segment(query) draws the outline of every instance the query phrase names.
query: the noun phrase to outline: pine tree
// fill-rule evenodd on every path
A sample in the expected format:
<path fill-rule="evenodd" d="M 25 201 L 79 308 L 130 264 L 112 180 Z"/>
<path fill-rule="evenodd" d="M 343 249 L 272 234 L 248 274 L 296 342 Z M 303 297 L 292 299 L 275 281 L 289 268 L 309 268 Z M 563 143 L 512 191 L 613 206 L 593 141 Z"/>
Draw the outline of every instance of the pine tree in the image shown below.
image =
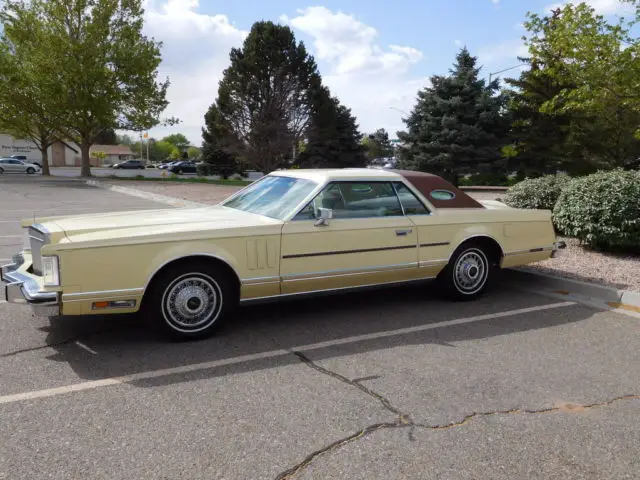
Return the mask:
<path fill-rule="evenodd" d="M 521 177 L 527 176 L 533 177 L 566 169 L 571 161 L 566 146 L 572 121 L 568 114 L 554 114 L 541 112 L 542 105 L 553 98 L 570 85 L 561 85 L 552 75 L 548 74 L 534 62 L 530 69 L 522 72 L 518 79 L 505 79 L 506 83 L 514 87 L 509 93 L 509 106 L 512 122 L 511 134 L 515 155 L 510 163 Z"/>
<path fill-rule="evenodd" d="M 202 158 L 203 164 L 199 166 L 199 173 L 205 175 L 219 175 L 223 178 L 227 178 L 231 174 L 238 172 L 239 166 L 233 156 L 226 151 L 225 146 L 225 139 L 229 134 L 216 104 L 214 103 L 209 108 L 205 115 L 205 126 L 202 130 L 203 141 L 202 150 Z"/>
<path fill-rule="evenodd" d="M 418 93 L 418 101 L 406 122 L 407 131 L 397 133 L 404 145 L 401 149 L 401 167 L 434 173 L 442 176 L 457 184 L 460 175 L 470 173 L 505 173 L 505 164 L 500 151 L 505 142 L 509 123 L 503 112 L 505 98 L 502 94 L 493 95 L 498 88 L 498 80 L 487 85 L 484 80 L 478 78 L 479 70 L 476 66 L 477 58 L 471 56 L 467 49 L 463 48 L 456 57 L 456 63 L 448 76 L 431 76 L 431 85 Z"/>
<path fill-rule="evenodd" d="M 385 158 L 393 156 L 394 150 L 389 138 L 388 132 L 383 128 L 377 130 L 372 134 L 365 137 L 362 142 L 365 147 L 367 159 L 371 161 L 376 158 Z"/>
<path fill-rule="evenodd" d="M 225 128 L 225 151 L 235 157 L 243 157 L 250 166 L 266 173 L 287 165 L 298 142 L 306 136 L 310 124 L 311 102 L 309 96 L 313 85 L 320 78 L 315 61 L 307 52 L 303 42 L 298 43 L 290 27 L 275 24 L 269 21 L 255 22 L 242 47 L 232 49 L 230 55 L 230 65 L 225 71 L 218 90 L 217 109 Z"/>
<path fill-rule="evenodd" d="M 362 136 L 359 132 L 355 117 L 351 113 L 350 109 L 340 103 L 338 99 L 331 96 L 329 90 L 325 87 L 318 86 L 313 96 L 314 107 L 311 116 L 311 123 L 307 143 L 304 150 L 295 161 L 297 165 L 307 168 L 334 168 L 363 167 L 366 163 L 364 149 L 360 143 Z"/>

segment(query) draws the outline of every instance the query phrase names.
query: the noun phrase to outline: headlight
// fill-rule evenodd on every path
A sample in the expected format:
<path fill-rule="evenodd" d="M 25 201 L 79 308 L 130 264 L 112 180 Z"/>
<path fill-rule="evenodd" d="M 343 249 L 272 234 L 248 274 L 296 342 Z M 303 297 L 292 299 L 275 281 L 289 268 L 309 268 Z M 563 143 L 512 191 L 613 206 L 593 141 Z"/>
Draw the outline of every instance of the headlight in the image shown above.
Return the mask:
<path fill-rule="evenodd" d="M 44 286 L 60 286 L 59 261 L 57 256 L 42 256 L 42 263 L 44 282 Z"/>

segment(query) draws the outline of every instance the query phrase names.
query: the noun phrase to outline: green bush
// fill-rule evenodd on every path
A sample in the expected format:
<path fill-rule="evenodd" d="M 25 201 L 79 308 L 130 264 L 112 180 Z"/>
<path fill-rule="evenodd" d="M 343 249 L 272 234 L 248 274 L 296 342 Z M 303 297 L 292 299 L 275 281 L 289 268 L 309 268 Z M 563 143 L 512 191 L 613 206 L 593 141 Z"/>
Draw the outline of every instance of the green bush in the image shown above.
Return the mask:
<path fill-rule="evenodd" d="M 636 250 L 640 248 L 640 172 L 618 170 L 600 172 L 572 180 L 560 196 L 553 212 L 554 222 L 559 230 L 569 236 L 575 237 L 584 243 L 594 248 L 611 251 L 620 250 Z"/>
<path fill-rule="evenodd" d="M 510 187 L 506 193 L 503 201 L 508 205 L 515 208 L 538 209 L 544 209 L 553 210 L 560 195 L 563 190 L 570 182 L 570 177 L 562 174 L 556 175 L 548 175 L 531 179 L 526 179 Z"/>

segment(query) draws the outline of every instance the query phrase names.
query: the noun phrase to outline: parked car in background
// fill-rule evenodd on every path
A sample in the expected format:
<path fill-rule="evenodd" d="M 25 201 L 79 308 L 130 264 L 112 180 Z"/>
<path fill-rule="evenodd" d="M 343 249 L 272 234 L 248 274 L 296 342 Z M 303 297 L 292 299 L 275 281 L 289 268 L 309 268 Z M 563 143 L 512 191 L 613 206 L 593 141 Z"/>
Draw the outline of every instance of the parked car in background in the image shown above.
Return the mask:
<path fill-rule="evenodd" d="M 173 162 L 164 163 L 158 166 L 159 169 L 164 169 L 168 170 L 171 166 L 177 163 L 180 163 L 177 161 L 171 161 Z"/>
<path fill-rule="evenodd" d="M 34 174 L 40 169 L 37 165 L 29 163 L 13 158 L 0 158 L 0 174 L 19 173 Z"/>
<path fill-rule="evenodd" d="M 126 161 L 112 165 L 114 169 L 145 169 L 145 165 L 143 161 L 139 160 L 126 160 Z"/>
<path fill-rule="evenodd" d="M 191 173 L 197 173 L 197 166 L 195 162 L 189 161 L 181 161 L 174 163 L 170 168 L 169 166 L 169 171 L 176 174 Z"/>
<path fill-rule="evenodd" d="M 27 156 L 23 155 L 15 154 L 16 155 L 11 155 L 9 158 L 17 159 L 29 164 L 35 165 L 40 169 L 42 169 L 42 165 L 39 161 L 29 160 Z"/>
<path fill-rule="evenodd" d="M 87 215 L 28 218 L 22 221 L 27 247 L 0 270 L 8 302 L 31 304 L 36 313 L 47 315 L 100 315 L 142 311 L 147 320 L 173 338 L 198 338 L 210 335 L 240 302 L 283 298 L 354 288 L 435 279 L 438 289 L 453 299 L 470 300 L 480 297 L 499 269 L 524 265 L 553 257 L 564 244 L 557 241 L 549 210 L 518 209 L 476 200 L 438 176 L 410 171 L 365 169 L 309 170 L 275 171 L 237 192 L 218 205 L 188 209 L 117 212 Z"/>

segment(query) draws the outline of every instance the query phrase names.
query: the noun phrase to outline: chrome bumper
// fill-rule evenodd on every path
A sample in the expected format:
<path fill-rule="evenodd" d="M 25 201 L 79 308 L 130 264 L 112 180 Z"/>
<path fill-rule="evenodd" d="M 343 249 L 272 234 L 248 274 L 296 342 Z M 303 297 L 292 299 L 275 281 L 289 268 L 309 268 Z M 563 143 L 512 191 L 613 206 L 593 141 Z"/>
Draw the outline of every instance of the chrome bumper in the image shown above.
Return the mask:
<path fill-rule="evenodd" d="M 60 312 L 59 297 L 58 293 L 41 291 L 38 284 L 31 275 L 25 272 L 25 260 L 22 254 L 18 254 L 13 257 L 13 262 L 4 266 L 0 267 L 0 279 L 6 283 L 4 290 L 7 302 L 11 303 L 30 304 L 36 314 L 47 316 L 58 316 Z"/>
<path fill-rule="evenodd" d="M 563 241 L 557 241 L 559 242 L 554 242 L 554 244 L 551 256 L 552 258 L 557 257 L 560 252 L 560 250 L 562 250 L 566 248 L 566 243 Z"/>

